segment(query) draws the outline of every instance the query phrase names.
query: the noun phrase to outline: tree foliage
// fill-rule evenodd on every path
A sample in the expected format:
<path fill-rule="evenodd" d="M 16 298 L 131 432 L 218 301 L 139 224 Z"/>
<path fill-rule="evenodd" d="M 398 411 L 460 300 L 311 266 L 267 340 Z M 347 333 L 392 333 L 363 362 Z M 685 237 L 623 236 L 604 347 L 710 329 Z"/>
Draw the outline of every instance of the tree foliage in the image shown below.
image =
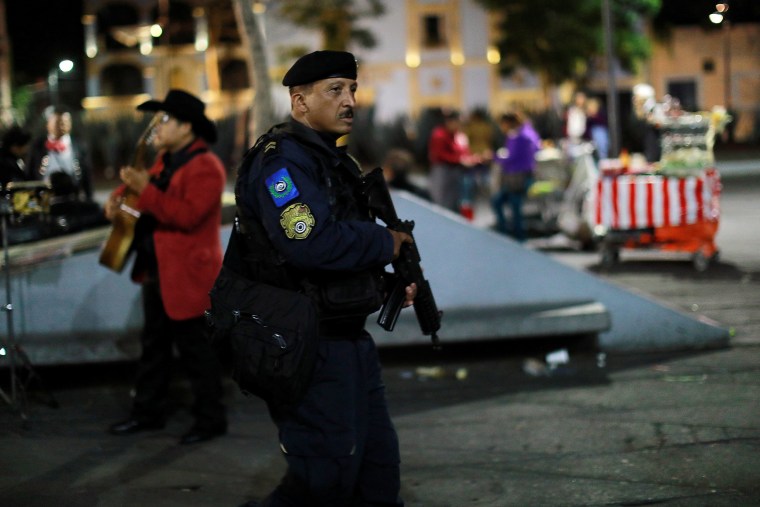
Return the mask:
<path fill-rule="evenodd" d="M 365 17 L 377 17 L 385 13 L 385 7 L 382 0 L 367 0 L 363 1 L 349 0 L 322 0 L 318 2 L 311 0 L 282 0 L 277 3 L 279 14 L 296 25 L 321 31 L 323 38 L 322 49 L 341 50 L 347 50 L 350 43 L 355 43 L 362 47 L 374 47 L 377 42 L 375 36 L 369 30 L 358 27 L 358 21 Z"/>
<path fill-rule="evenodd" d="M 593 63 L 604 54 L 604 32 L 602 18 L 602 0 L 487 0 L 475 0 L 499 16 L 499 38 L 495 43 L 501 53 L 500 71 L 504 75 L 509 75 L 522 67 L 538 73 L 547 85 L 559 84 L 567 80 L 583 83 L 593 68 Z M 622 67 L 634 72 L 638 63 L 649 56 L 651 48 L 643 30 L 645 19 L 654 16 L 660 8 L 661 0 L 610 0 L 614 23 L 614 51 Z"/>

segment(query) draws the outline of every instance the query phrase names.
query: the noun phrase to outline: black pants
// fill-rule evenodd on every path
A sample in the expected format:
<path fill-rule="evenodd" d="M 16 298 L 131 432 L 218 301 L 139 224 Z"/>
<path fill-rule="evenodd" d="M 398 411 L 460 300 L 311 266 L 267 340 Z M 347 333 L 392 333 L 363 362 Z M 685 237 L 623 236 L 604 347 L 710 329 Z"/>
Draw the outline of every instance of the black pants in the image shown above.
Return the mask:
<path fill-rule="evenodd" d="M 279 430 L 280 444 L 288 465 L 286 475 L 273 493 L 262 502 L 262 507 L 327 507 L 370 506 L 403 507 L 403 501 L 399 498 L 400 482 L 400 460 L 398 439 L 387 409 L 380 365 L 374 342 L 366 332 L 362 332 L 360 337 L 354 340 L 321 341 L 315 373 L 305 398 L 295 407 L 270 405 L 270 413 Z"/>
<path fill-rule="evenodd" d="M 142 354 L 138 364 L 133 414 L 136 419 L 144 421 L 164 421 L 166 417 L 167 395 L 172 374 L 173 356 L 173 345 L 176 345 L 181 363 L 190 380 L 194 396 L 193 413 L 196 419 L 195 428 L 213 431 L 226 428 L 225 408 L 222 403 L 223 391 L 219 362 L 209 340 L 204 317 L 182 320 L 173 320 L 166 314 L 160 293 L 159 284 L 154 281 L 142 285 L 142 294 L 145 323 L 141 338 Z"/>

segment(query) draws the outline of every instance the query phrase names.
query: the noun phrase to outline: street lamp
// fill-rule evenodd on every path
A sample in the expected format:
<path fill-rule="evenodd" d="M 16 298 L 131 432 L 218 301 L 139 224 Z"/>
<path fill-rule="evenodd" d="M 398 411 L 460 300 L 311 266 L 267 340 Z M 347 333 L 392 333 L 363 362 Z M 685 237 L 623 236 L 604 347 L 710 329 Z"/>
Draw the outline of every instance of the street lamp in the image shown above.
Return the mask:
<path fill-rule="evenodd" d="M 70 60 L 66 59 L 59 62 L 58 66 L 50 70 L 48 77 L 48 82 L 52 105 L 57 105 L 59 96 L 59 71 L 65 74 L 73 70 L 75 64 Z"/>
<path fill-rule="evenodd" d="M 728 111 L 731 109 L 731 74 L 730 63 L 731 57 L 730 24 L 728 16 L 729 4 L 724 2 L 716 4 L 716 10 L 708 16 L 710 21 L 714 24 L 718 25 L 722 24 L 724 44 L 724 105 Z"/>

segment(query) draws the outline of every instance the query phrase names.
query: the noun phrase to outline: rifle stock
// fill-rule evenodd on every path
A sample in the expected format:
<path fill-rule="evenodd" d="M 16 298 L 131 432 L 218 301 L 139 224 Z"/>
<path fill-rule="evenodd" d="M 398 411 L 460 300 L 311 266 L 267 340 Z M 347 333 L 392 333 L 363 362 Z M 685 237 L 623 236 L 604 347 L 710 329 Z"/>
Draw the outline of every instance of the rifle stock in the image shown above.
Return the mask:
<path fill-rule="evenodd" d="M 398 258 L 391 262 L 397 279 L 385 301 L 378 318 L 378 324 L 389 332 L 393 330 L 405 300 L 405 288 L 412 283 L 417 285 L 417 294 L 414 301 L 415 314 L 423 335 L 430 335 L 434 348 L 440 348 L 437 332 L 440 328 L 442 313 L 438 309 L 429 282 L 424 277 L 420 263 L 421 259 L 416 243 L 402 243 Z M 380 168 L 376 168 L 364 177 L 362 190 L 369 210 L 378 218 L 384 222 L 388 228 L 409 234 L 413 238 L 412 232 L 415 225 L 413 221 L 404 221 L 399 219 Z"/>

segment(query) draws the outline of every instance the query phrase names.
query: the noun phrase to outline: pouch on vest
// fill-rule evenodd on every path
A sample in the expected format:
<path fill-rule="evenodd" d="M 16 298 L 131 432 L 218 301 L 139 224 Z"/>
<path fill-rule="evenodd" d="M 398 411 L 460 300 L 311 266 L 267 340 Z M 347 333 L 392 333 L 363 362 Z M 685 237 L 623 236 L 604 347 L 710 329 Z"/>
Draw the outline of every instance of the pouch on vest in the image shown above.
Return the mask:
<path fill-rule="evenodd" d="M 250 280 L 223 266 L 210 292 L 211 308 L 206 311 L 207 322 L 212 327 L 215 342 L 223 341 L 228 344 L 231 354 L 231 376 L 244 393 L 256 395 L 267 401 L 275 400 L 279 403 L 296 403 L 303 397 L 309 384 L 316 359 L 318 339 L 317 334 L 317 312 L 312 299 L 308 295 Z"/>

